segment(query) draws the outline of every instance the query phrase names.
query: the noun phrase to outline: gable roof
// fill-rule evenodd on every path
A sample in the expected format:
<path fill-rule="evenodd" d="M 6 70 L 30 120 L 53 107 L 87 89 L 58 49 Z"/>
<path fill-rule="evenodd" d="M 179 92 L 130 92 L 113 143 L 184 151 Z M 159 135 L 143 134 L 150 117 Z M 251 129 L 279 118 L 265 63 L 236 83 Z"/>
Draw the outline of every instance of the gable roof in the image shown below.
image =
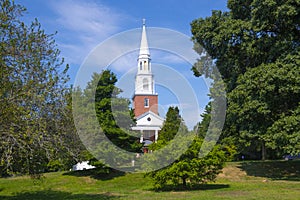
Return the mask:
<path fill-rule="evenodd" d="M 164 120 L 165 119 L 156 114 L 150 111 L 149 111 L 145 113 L 144 113 L 141 115 L 137 117 L 137 122 L 136 126 L 157 126 L 162 127 Z"/>
<path fill-rule="evenodd" d="M 164 121 L 164 118 L 163 118 L 151 111 L 147 111 L 149 112 L 146 112 L 136 118 L 138 120 L 148 115 L 150 115 L 154 117 L 158 117 L 157 118 Z"/>

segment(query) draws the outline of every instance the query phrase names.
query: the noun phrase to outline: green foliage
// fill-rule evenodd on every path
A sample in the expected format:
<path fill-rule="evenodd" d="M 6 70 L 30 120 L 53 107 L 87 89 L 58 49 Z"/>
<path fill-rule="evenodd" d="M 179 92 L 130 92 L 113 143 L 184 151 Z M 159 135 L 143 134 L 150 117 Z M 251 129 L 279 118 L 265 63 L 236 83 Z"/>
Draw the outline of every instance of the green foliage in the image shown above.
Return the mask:
<path fill-rule="evenodd" d="M 148 173 L 147 176 L 150 176 L 154 181 L 154 187 L 157 189 L 161 189 L 165 187 L 170 184 L 173 185 L 183 185 L 185 188 L 189 183 L 192 187 L 193 184 L 201 184 L 206 183 L 210 181 L 214 181 L 219 173 L 224 166 L 226 158 L 225 159 L 225 154 L 220 148 L 220 146 L 215 146 L 213 150 L 209 154 L 204 157 L 200 158 L 199 155 L 200 150 L 203 143 L 203 140 L 197 137 L 196 137 L 192 144 L 184 154 L 180 156 L 180 158 L 173 163 L 166 167 L 162 169 Z"/>
<path fill-rule="evenodd" d="M 17 173 L 28 174 L 36 174 L 47 170 L 47 164 L 58 159 L 65 159 L 70 161 L 68 165 L 74 160 L 75 156 L 70 147 L 77 144 L 77 140 L 70 116 L 70 91 L 66 84 L 69 79 L 67 74 L 68 66 L 63 65 L 63 59 L 59 57 L 60 52 L 56 46 L 53 33 L 52 35 L 46 34 L 37 20 L 26 26 L 20 19 L 26 9 L 12 1 L 5 0 L 1 0 L 0 27 L 1 31 L 0 40 L 0 82 L 1 86 L 0 91 L 0 160 L 0 175 Z"/>
<path fill-rule="evenodd" d="M 229 12 L 213 11 L 211 16 L 207 18 L 194 20 L 191 24 L 192 28 L 193 40 L 196 46 L 195 50 L 200 54 L 204 51 L 197 46 L 202 46 L 215 62 L 216 66 L 210 65 L 206 65 L 200 60 L 192 67 L 196 76 L 204 75 L 210 77 L 216 67 L 219 71 L 226 84 L 226 89 L 228 96 L 228 108 L 225 128 L 222 137 L 228 141 L 234 141 L 240 152 L 256 155 L 252 158 L 258 158 L 255 153 L 262 152 L 260 158 L 264 159 L 268 157 L 267 152 L 273 155 L 281 155 L 287 153 L 299 153 L 299 145 L 298 130 L 293 124 L 297 124 L 297 109 L 299 102 L 299 51 L 300 37 L 299 30 L 300 4 L 298 0 L 281 1 L 267 0 L 260 1 L 256 0 L 228 0 Z"/>
<path fill-rule="evenodd" d="M 238 140 L 240 144 L 245 144 L 251 145 L 258 142 L 260 144 L 272 149 L 283 150 L 281 153 L 299 153 L 299 143 L 297 127 L 296 112 L 294 110 L 298 108 L 300 100 L 300 76 L 299 72 L 300 54 L 291 56 L 290 54 L 286 59 L 281 59 L 272 64 L 262 65 L 256 68 L 249 70 L 242 76 L 238 80 L 238 85 L 228 96 L 229 100 L 228 115 L 228 120 L 232 120 L 231 130 L 239 130 Z M 234 131 L 231 135 L 238 132 Z"/>
<path fill-rule="evenodd" d="M 47 165 L 48 171 L 53 172 L 59 171 L 63 169 L 64 167 L 63 163 L 61 162 L 63 161 L 57 160 L 51 160 Z"/>
<path fill-rule="evenodd" d="M 284 1 L 262 0 L 264 1 L 250 0 L 243 1 L 239 0 L 229 0 L 228 3 L 229 12 L 213 11 L 212 16 L 205 19 L 198 19 L 193 21 L 191 25 L 194 42 L 201 45 L 216 62 L 217 67 L 221 74 L 227 85 L 228 91 L 231 91 L 236 85 L 236 81 L 239 75 L 245 73 L 248 68 L 252 68 L 264 63 L 272 63 L 279 57 L 288 52 L 296 52 L 299 45 L 299 1 L 295 0 L 288 1 Z M 194 70 L 197 73 L 204 74 L 209 71 L 206 67 L 200 68 L 195 65 Z"/>
<path fill-rule="evenodd" d="M 93 80 L 88 84 L 95 84 L 92 82 L 98 81 L 96 89 L 95 100 L 95 108 L 97 117 L 100 125 L 107 137 L 117 146 L 124 149 L 132 151 L 139 150 L 134 148 L 137 140 L 135 137 L 131 137 L 128 133 L 135 122 L 134 121 L 132 113 L 134 113 L 129 108 L 130 100 L 123 98 L 119 98 L 117 95 L 121 93 L 121 90 L 115 86 L 117 79 L 115 74 L 108 70 L 104 70 L 101 74 L 93 74 Z M 87 86 L 87 90 L 88 90 L 90 86 Z"/>
<path fill-rule="evenodd" d="M 179 132 L 186 132 L 188 131 L 179 113 L 179 111 L 178 107 L 174 107 L 170 106 L 168 110 L 165 121 L 164 120 L 163 126 L 160 132 L 159 131 L 159 136 L 157 141 L 156 143 L 152 143 L 149 147 L 149 149 L 153 150 L 157 150 L 162 148 L 168 144 L 168 143 L 174 139 L 174 138 L 178 133 Z"/>
<path fill-rule="evenodd" d="M 130 127 L 135 124 L 133 117 L 133 111 L 129 108 L 130 100 L 118 96 L 121 92 L 121 90 L 115 86 L 117 79 L 115 74 L 109 70 L 105 70 L 100 73 L 94 73 L 91 80 L 83 91 L 79 88 L 76 88 L 73 93 L 74 101 L 73 101 L 76 123 L 78 123 L 80 128 L 80 136 L 84 143 L 88 148 L 92 155 L 91 161 L 95 161 L 100 158 L 99 162 L 110 164 L 114 163 L 120 165 L 131 162 L 131 159 L 123 150 L 134 152 L 140 152 L 141 146 L 138 142 L 138 140 L 131 131 Z M 94 122 L 94 114 L 97 121 L 95 126 Z"/>
<path fill-rule="evenodd" d="M 198 137 L 202 139 L 209 138 L 208 136 L 207 138 L 207 134 L 213 134 L 213 131 L 209 130 L 210 129 L 211 129 L 213 125 L 211 125 L 212 115 L 212 103 L 214 102 L 209 102 L 206 106 L 203 114 L 201 114 L 202 120 L 202 121 L 197 124 L 194 128 L 194 130 L 197 134 Z M 234 158 L 237 151 L 236 147 L 233 141 L 228 138 L 226 138 L 222 140 L 220 148 L 223 150 L 226 156 L 226 160 L 228 161 L 232 161 Z"/>
<path fill-rule="evenodd" d="M 300 126 L 299 128 L 300 120 L 300 103 L 299 106 L 293 111 L 288 115 L 283 114 L 277 121 L 273 123 L 271 127 L 268 128 L 268 132 L 271 136 L 272 133 L 272 140 L 269 145 L 271 146 L 271 148 L 280 150 L 283 154 L 298 155 L 300 152 Z"/>
<path fill-rule="evenodd" d="M 188 183 L 192 184 L 206 183 L 209 181 L 214 181 L 217 175 L 221 170 L 225 162 L 225 152 L 221 150 L 220 146 L 217 146 L 203 158 L 200 157 L 200 149 L 206 149 L 201 146 L 205 145 L 210 146 L 209 142 L 204 143 L 203 138 L 195 137 L 195 133 L 189 132 L 182 119 L 179 114 L 179 109 L 176 107 L 170 107 L 167 113 L 163 128 L 160 133 L 158 141 L 150 147 L 155 151 L 151 154 L 143 155 L 146 159 L 141 168 L 151 171 L 146 174 L 154 180 L 154 187 L 157 189 L 165 188 L 168 184 L 175 185 L 182 185 L 186 187 Z M 160 166 L 167 166 L 158 170 L 156 169 Z M 208 111 L 209 107 L 207 107 Z"/>
<path fill-rule="evenodd" d="M 181 116 L 179 115 L 179 111 L 178 107 L 169 107 L 168 111 L 166 115 L 166 120 L 165 120 L 162 128 L 159 135 L 159 139 L 157 139 L 166 143 L 170 141 L 174 138 L 177 133 L 182 122 Z"/>
<path fill-rule="evenodd" d="M 205 109 L 203 114 L 201 114 L 202 119 L 201 122 L 198 123 L 196 127 L 194 127 L 194 131 L 197 133 L 198 137 L 204 139 L 206 134 L 207 134 L 209 126 L 209 124 L 211 120 L 211 102 L 209 102 L 208 105 L 206 105 Z"/>

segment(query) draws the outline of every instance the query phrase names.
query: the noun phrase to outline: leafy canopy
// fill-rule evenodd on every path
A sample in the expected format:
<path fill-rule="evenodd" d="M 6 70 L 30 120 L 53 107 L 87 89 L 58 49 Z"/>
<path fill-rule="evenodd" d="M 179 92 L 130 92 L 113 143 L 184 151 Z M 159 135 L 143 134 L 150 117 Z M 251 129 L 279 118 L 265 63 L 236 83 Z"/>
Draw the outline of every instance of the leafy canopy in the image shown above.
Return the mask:
<path fill-rule="evenodd" d="M 281 155 L 285 153 L 295 153 L 300 152 L 299 145 L 298 128 L 289 129 L 296 123 L 299 100 L 299 63 L 300 27 L 299 23 L 300 13 L 300 0 L 228 0 L 229 12 L 213 11 L 211 17 L 196 19 L 191 23 L 193 38 L 196 47 L 201 45 L 215 62 L 215 66 L 219 71 L 226 84 L 228 107 L 225 128 L 223 132 L 223 137 L 234 141 L 239 148 L 240 152 L 249 151 L 243 153 L 254 154 L 261 151 L 261 155 L 253 158 L 268 158 L 267 151 L 272 155 Z M 193 67 L 194 74 L 198 76 L 205 75 L 209 77 L 215 69 L 210 65 L 205 65 L 199 60 Z M 194 48 L 198 53 L 202 53 L 201 48 Z M 279 128 L 279 123 L 284 126 Z M 278 138 L 282 139 L 280 143 Z"/>
<path fill-rule="evenodd" d="M 0 116 L 0 175 L 5 175 L 18 173 L 35 175 L 50 169 L 46 166 L 61 166 L 65 169 L 71 165 L 75 156 L 73 147 L 78 145 L 78 139 L 75 135 L 74 129 L 70 115 L 71 111 L 70 104 L 70 91 L 66 84 L 69 79 L 67 74 L 68 66 L 63 64 L 63 59 L 59 57 L 60 52 L 57 48 L 53 34 L 46 34 L 37 20 L 28 25 L 21 21 L 21 18 L 26 9 L 20 5 L 8 0 L 1 0 L 0 25 L 1 32 L 0 37 Z"/>

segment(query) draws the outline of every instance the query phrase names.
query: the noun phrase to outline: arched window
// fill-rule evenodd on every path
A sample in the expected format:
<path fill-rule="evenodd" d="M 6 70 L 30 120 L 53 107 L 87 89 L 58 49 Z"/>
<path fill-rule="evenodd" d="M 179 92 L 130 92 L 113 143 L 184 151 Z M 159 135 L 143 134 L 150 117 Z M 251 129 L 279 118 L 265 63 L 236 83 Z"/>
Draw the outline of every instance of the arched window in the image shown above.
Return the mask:
<path fill-rule="evenodd" d="M 143 90 L 149 90 L 149 85 L 148 80 L 149 79 L 145 78 L 143 80 Z"/>
<path fill-rule="evenodd" d="M 148 68 L 147 61 L 144 61 L 144 70 L 148 70 Z"/>
<path fill-rule="evenodd" d="M 140 70 L 142 70 L 142 62 L 140 62 Z"/>

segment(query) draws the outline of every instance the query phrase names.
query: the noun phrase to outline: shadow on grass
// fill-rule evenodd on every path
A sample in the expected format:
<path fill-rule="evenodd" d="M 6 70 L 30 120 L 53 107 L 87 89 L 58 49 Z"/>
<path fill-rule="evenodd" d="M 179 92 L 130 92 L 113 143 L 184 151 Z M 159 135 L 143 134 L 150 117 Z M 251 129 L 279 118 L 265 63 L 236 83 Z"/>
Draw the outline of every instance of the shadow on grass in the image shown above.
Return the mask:
<path fill-rule="evenodd" d="M 246 162 L 242 162 L 240 167 L 239 168 L 246 172 L 248 176 L 263 177 L 275 180 L 300 181 L 300 160 L 295 160 L 293 161 L 260 161 Z"/>
<path fill-rule="evenodd" d="M 227 188 L 231 187 L 227 184 L 198 184 L 196 185 L 190 185 L 186 186 L 180 185 L 176 186 L 172 185 L 163 186 L 165 187 L 158 189 L 151 189 L 154 191 L 161 192 L 178 191 L 186 191 L 203 190 L 214 190 Z"/>
<path fill-rule="evenodd" d="M 108 193 L 109 194 L 74 194 L 66 192 L 49 190 L 44 190 L 46 191 L 27 192 L 17 193 L 13 196 L 0 196 L 0 200 L 45 200 L 43 199 L 52 200 L 59 200 L 64 199 L 73 200 L 77 199 L 84 200 L 92 200 L 96 199 L 103 200 L 110 200 L 117 199 L 121 198 L 118 196 L 114 196 Z"/>
<path fill-rule="evenodd" d="M 93 169 L 78 171 L 72 171 L 64 173 L 63 175 L 74 176 L 80 177 L 87 176 L 88 176 L 95 179 L 100 180 L 109 180 L 117 177 L 124 176 L 125 174 L 125 172 L 119 171 L 114 169 L 110 169 L 107 171 L 100 170 L 96 168 L 97 169 Z"/>

